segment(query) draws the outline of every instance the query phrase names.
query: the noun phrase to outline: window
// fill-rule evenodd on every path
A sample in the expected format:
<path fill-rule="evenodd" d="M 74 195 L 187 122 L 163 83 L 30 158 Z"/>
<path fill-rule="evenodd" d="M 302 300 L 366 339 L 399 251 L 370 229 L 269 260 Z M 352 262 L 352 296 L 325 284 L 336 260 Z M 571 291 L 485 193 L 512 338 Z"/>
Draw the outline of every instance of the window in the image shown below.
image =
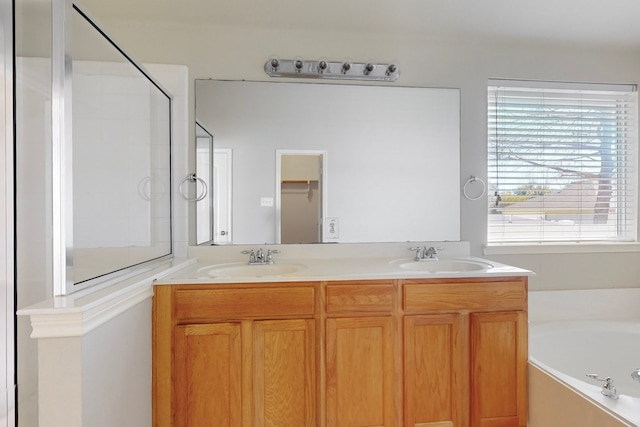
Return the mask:
<path fill-rule="evenodd" d="M 637 93 L 634 85 L 577 85 L 523 81 L 490 80 L 488 90 L 488 187 L 490 192 L 488 211 L 488 243 L 635 241 L 637 216 Z"/>

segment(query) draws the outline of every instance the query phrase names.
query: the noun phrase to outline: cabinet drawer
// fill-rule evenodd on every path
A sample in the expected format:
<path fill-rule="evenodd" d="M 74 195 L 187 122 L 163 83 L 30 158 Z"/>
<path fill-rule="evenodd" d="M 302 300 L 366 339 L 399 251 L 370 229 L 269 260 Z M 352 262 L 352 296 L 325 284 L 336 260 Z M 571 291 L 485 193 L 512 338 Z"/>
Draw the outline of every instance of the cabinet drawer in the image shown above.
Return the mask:
<path fill-rule="evenodd" d="M 405 311 L 423 311 L 446 310 L 464 311 L 507 310 L 526 310 L 527 292 L 526 280 L 516 280 L 511 281 L 491 282 L 476 281 L 443 283 L 435 282 L 426 283 L 414 282 L 406 282 L 404 286 L 404 292 L 403 307 Z"/>
<path fill-rule="evenodd" d="M 192 289 L 176 291 L 175 300 L 176 319 L 181 323 L 188 321 L 202 321 L 221 319 L 261 318 L 277 317 L 310 316 L 314 314 L 314 287 L 267 287 L 265 288 L 244 288 L 208 289 L 198 290 Z"/>
<path fill-rule="evenodd" d="M 327 313 L 336 313 L 340 312 L 344 313 L 363 312 L 391 312 L 393 304 L 393 283 L 387 283 L 347 284 L 328 284 L 326 287 L 326 309 Z"/>

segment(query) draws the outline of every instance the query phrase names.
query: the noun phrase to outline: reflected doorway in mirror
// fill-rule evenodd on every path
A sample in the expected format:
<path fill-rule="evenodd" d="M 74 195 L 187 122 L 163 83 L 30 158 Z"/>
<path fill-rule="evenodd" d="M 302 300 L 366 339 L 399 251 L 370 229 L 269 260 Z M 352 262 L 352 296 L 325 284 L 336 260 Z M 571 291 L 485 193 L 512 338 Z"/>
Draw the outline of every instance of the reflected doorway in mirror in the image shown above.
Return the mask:
<path fill-rule="evenodd" d="M 196 176 L 203 180 L 205 187 L 211 189 L 213 175 L 213 134 L 207 130 L 200 123 L 196 122 Z M 196 244 L 206 244 L 213 241 L 213 208 L 212 203 L 213 191 L 209 191 L 207 196 L 196 202 Z"/>
<path fill-rule="evenodd" d="M 214 245 L 232 244 L 231 223 L 232 163 L 232 149 L 213 149 L 214 137 L 213 132 L 205 128 L 200 122 L 196 121 L 196 176 L 203 180 L 205 187 L 211 189 L 205 197 L 196 201 L 196 245 Z"/>
<path fill-rule="evenodd" d="M 213 174 L 213 226 L 214 244 L 219 245 L 229 244 L 233 243 L 232 228 L 232 205 L 231 201 L 232 189 L 232 149 L 214 149 Z"/>
<path fill-rule="evenodd" d="M 276 221 L 277 239 L 279 244 L 296 243 L 316 243 L 324 241 L 323 236 L 323 219 L 326 215 L 326 176 L 324 172 L 327 159 L 327 152 L 323 150 L 276 150 Z"/>

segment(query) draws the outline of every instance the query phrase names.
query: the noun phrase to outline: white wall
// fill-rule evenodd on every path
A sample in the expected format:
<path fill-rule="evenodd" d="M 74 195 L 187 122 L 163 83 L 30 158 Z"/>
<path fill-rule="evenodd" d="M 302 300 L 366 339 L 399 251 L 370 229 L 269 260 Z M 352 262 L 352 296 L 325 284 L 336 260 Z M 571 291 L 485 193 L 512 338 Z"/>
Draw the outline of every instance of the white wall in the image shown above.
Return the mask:
<path fill-rule="evenodd" d="M 351 58 L 355 60 L 374 58 L 379 61 L 393 60 L 400 64 L 402 74 L 397 84 L 404 86 L 453 87 L 461 89 L 461 139 L 460 182 L 464 183 L 471 174 L 486 178 L 486 87 L 488 77 L 619 83 L 638 83 L 640 79 L 640 52 L 603 47 L 585 47 L 566 45 L 520 43 L 505 41 L 423 38 L 416 36 L 397 37 L 385 34 L 357 34 L 353 33 L 289 31 L 247 27 L 238 28 L 189 25 L 188 31 L 184 24 L 134 23 L 110 21 L 106 23 L 118 39 L 123 41 L 134 55 L 149 61 L 186 64 L 189 68 L 191 81 L 197 78 L 267 80 L 263 70 L 264 63 L 270 56 L 316 58 L 323 56 L 333 59 Z M 497 260 L 532 269 L 539 274 L 531 280 L 531 289 L 579 289 L 603 287 L 634 287 L 640 285 L 640 253 L 597 253 L 592 255 L 570 254 L 496 256 Z M 480 256 L 486 239 L 486 205 L 482 200 L 474 202 L 466 200 L 461 196 L 461 239 L 471 241 L 472 254 Z M 189 106 L 192 120 L 194 107 L 192 101 Z M 193 84 L 189 84 L 191 100 L 193 93 Z M 89 10 L 95 0 L 86 2 Z M 138 37 L 143 30 L 148 37 Z"/>
<path fill-rule="evenodd" d="M 92 331 L 82 339 L 82 426 L 101 427 L 142 427 L 151 425 L 151 317 L 151 299 L 128 310 L 111 321 Z"/>
<path fill-rule="evenodd" d="M 147 300 L 125 311 L 117 317 L 84 335 L 38 339 L 39 369 L 39 421 L 20 420 L 20 426 L 57 427 L 147 427 L 151 425 L 151 300 Z"/>

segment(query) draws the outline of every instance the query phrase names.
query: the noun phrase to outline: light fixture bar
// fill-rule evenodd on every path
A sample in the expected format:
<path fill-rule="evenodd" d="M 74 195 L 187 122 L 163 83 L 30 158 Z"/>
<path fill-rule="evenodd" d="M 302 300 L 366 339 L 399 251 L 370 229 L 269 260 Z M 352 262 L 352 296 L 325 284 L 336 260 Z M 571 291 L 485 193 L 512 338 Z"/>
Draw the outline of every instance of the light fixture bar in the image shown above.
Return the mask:
<path fill-rule="evenodd" d="M 338 79 L 355 80 L 385 81 L 392 82 L 397 80 L 400 74 L 398 65 L 392 63 L 388 64 L 372 63 L 362 63 L 347 61 L 338 62 L 323 60 L 311 61 L 307 61 L 300 59 L 287 60 L 272 58 L 265 63 L 264 67 L 265 73 L 271 77 L 306 78 Z"/>

